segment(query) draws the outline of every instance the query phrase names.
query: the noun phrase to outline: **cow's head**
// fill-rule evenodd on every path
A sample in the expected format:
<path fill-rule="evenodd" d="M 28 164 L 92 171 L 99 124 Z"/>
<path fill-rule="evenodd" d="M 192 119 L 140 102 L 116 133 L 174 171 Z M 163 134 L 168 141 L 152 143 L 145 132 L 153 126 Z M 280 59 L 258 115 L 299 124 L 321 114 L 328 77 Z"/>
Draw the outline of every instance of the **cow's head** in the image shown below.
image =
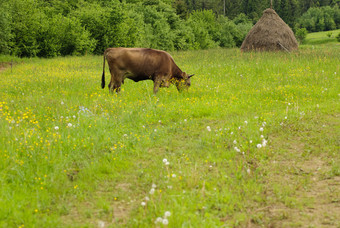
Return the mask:
<path fill-rule="evenodd" d="M 179 78 L 175 78 L 174 80 L 174 84 L 175 84 L 178 90 L 178 91 L 182 92 L 180 91 L 186 90 L 190 87 L 191 83 L 191 82 L 190 78 L 195 75 L 188 75 L 187 73 L 183 72 L 182 72 L 181 76 Z"/>

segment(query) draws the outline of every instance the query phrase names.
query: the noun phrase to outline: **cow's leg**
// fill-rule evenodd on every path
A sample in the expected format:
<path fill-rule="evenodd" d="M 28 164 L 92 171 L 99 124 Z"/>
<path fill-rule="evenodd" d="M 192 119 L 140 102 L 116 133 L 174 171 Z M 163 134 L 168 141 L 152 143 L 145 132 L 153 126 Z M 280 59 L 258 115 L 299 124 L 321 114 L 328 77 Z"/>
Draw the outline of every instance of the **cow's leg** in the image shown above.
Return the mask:
<path fill-rule="evenodd" d="M 119 93 L 122 82 L 122 72 L 120 72 L 120 70 L 113 67 L 114 68 L 110 69 L 111 76 L 111 80 L 109 84 L 109 89 L 112 94 L 114 92 Z"/>
<path fill-rule="evenodd" d="M 154 78 L 154 86 L 153 91 L 155 95 L 158 91 L 162 81 L 160 79 L 156 78 L 155 80 Z"/>
<path fill-rule="evenodd" d="M 113 92 L 112 89 L 114 78 L 114 76 L 115 78 L 114 73 L 111 69 L 110 67 L 110 71 L 111 77 L 109 85 L 108 83 L 108 88 L 110 92 Z"/>

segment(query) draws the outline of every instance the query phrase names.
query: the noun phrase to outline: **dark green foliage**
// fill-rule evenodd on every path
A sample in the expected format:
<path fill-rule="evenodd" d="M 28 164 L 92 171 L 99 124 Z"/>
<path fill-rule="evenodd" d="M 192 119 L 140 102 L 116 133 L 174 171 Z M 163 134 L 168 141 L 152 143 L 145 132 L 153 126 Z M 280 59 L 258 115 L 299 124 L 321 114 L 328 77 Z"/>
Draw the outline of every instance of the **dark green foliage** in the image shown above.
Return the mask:
<path fill-rule="evenodd" d="M 340 42 L 340 33 L 338 33 L 338 35 L 336 37 L 338 42 Z"/>
<path fill-rule="evenodd" d="M 280 17 L 292 28 L 293 28 L 295 23 L 297 19 L 300 15 L 301 10 L 299 7 L 299 1 L 297 0 L 275 0 L 277 1 L 273 1 L 273 7 Z"/>
<path fill-rule="evenodd" d="M 262 15 L 263 10 L 270 6 L 270 0 L 173 0 L 44 0 L 0 0 L 0 54 L 10 54 L 22 57 L 52 57 L 62 55 L 83 55 L 87 53 L 102 54 L 107 47 L 147 47 L 166 50 L 178 50 L 201 49 L 217 47 L 231 47 L 240 46 L 247 33 Z M 287 24 L 296 29 L 305 28 L 309 31 L 333 30 L 340 27 L 340 21 L 339 0 L 275 0 L 273 7 Z M 304 12 L 303 16 L 297 18 Z"/>
<path fill-rule="evenodd" d="M 4 1 L 0 1 L 0 53 L 8 54 L 10 50 L 10 41 L 11 37 L 10 22 L 10 16 L 8 12 L 7 3 L 6 5 Z"/>

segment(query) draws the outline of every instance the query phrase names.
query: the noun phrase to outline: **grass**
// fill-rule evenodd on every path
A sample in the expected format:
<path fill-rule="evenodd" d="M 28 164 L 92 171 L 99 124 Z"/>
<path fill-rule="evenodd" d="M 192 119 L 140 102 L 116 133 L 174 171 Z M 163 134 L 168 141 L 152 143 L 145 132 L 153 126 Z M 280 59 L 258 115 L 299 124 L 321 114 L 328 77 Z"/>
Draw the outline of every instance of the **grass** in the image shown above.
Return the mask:
<path fill-rule="evenodd" d="M 195 73 L 189 92 L 178 93 L 174 86 L 161 89 L 156 97 L 152 93 L 153 82 L 147 81 L 136 83 L 127 79 L 120 95 L 109 94 L 108 89 L 100 89 L 102 56 L 64 57 L 52 59 L 31 59 L 1 72 L 0 85 L 0 227 L 190 227 L 269 226 L 298 226 L 302 223 L 319 225 L 325 222 L 337 225 L 335 204 L 339 199 L 339 190 L 336 184 L 340 174 L 339 135 L 339 47 L 313 49 L 307 46 L 295 53 L 241 53 L 236 49 L 225 49 L 179 52 L 172 53 L 177 64 L 188 73 Z M 310 214 L 309 208 L 324 208 L 320 205 L 331 209 L 316 211 L 318 215 Z M 327 190 L 332 186 L 336 187 L 331 191 Z M 156 223 L 159 216 L 162 222 Z M 164 215 L 167 210 L 171 216 Z"/>
<path fill-rule="evenodd" d="M 309 33 L 303 42 L 306 45 L 313 45 L 328 44 L 333 45 L 337 43 L 338 43 L 336 36 L 340 33 L 340 29 L 336 30 L 321 32 Z"/>

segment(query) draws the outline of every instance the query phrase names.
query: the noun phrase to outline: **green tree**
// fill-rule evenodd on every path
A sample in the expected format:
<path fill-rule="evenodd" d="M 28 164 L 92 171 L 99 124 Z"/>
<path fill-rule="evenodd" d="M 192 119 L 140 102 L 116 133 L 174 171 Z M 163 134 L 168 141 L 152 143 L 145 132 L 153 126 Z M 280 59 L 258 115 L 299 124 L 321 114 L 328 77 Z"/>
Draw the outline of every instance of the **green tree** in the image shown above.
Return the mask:
<path fill-rule="evenodd" d="M 332 30 L 340 27 L 340 11 L 338 6 L 332 7 L 327 6 L 325 7 L 315 8 L 311 8 L 298 19 L 298 24 L 297 22 L 298 27 L 306 28 L 308 31 L 313 32 L 328 30 Z"/>
<path fill-rule="evenodd" d="M 13 0 L 10 4 L 10 12 L 12 20 L 11 23 L 11 28 L 13 36 L 11 38 L 11 47 L 12 53 L 21 57 L 24 56 L 29 57 L 36 56 L 39 51 L 39 45 L 37 39 L 41 30 L 42 25 L 44 16 L 43 12 L 39 11 L 38 5 L 36 1 L 32 0 Z"/>
<path fill-rule="evenodd" d="M 191 27 L 193 32 L 195 36 L 195 47 L 198 48 L 204 49 L 218 46 L 218 44 L 213 40 L 217 40 L 218 34 L 218 29 L 216 23 L 215 15 L 212 10 L 200 10 L 196 11 L 193 11 L 188 20 L 188 26 Z"/>
<path fill-rule="evenodd" d="M 10 41 L 12 36 L 10 26 L 10 15 L 8 11 L 8 5 L 4 0 L 0 0 L 0 54 L 9 54 L 10 52 Z"/>

